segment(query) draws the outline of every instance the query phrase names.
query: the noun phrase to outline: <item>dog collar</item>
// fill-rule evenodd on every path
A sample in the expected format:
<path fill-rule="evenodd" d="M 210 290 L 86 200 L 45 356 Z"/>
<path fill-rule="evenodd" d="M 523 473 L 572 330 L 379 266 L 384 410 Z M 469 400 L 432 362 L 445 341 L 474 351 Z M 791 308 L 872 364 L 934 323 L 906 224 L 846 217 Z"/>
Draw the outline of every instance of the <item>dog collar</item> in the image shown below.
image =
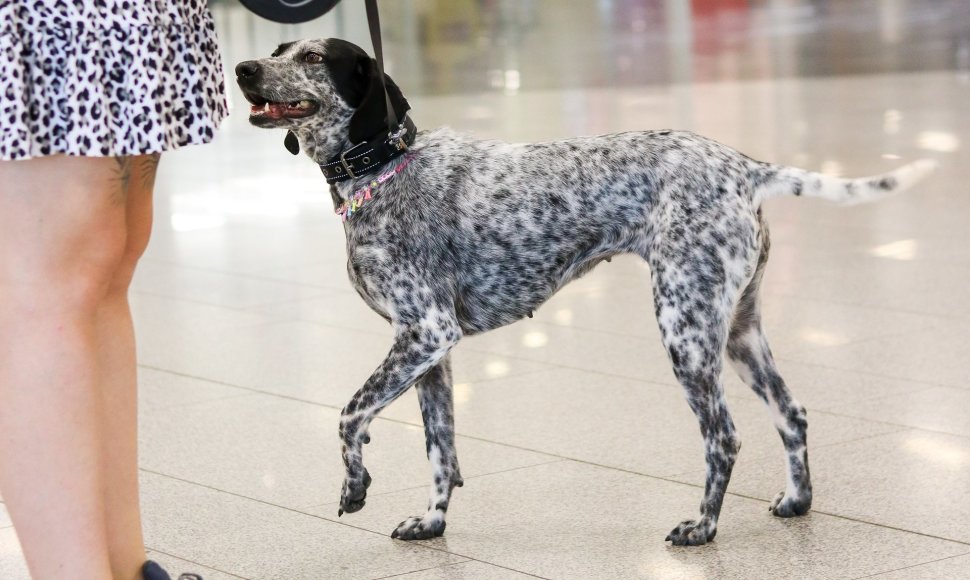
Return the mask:
<path fill-rule="evenodd" d="M 411 156 L 406 156 L 398 165 L 377 177 L 366 185 L 358 189 L 346 200 L 341 205 L 335 209 L 335 213 L 340 216 L 342 221 L 346 222 L 354 213 L 358 211 L 365 202 L 372 199 L 377 192 L 375 191 L 378 186 L 384 183 L 402 171 L 410 162 L 414 158 Z"/>
<path fill-rule="evenodd" d="M 382 134 L 371 140 L 359 144 L 331 159 L 325 164 L 320 164 L 321 171 L 329 184 L 333 184 L 362 176 L 405 153 L 413 143 L 417 132 L 416 127 L 409 117 L 407 115 L 394 133 Z"/>

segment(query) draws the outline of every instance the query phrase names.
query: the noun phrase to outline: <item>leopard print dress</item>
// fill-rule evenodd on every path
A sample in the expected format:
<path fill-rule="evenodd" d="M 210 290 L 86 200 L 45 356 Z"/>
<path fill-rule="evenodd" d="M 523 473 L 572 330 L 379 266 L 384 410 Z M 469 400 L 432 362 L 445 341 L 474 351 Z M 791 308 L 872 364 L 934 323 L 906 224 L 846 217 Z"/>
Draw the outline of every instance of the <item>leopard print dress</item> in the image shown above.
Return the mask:
<path fill-rule="evenodd" d="M 208 142 L 227 113 L 224 76 L 213 21 L 204 0 L 0 0 L 0 160 L 14 160 L 58 154 L 86 156 L 117 156 L 156 153 L 188 145 Z"/>

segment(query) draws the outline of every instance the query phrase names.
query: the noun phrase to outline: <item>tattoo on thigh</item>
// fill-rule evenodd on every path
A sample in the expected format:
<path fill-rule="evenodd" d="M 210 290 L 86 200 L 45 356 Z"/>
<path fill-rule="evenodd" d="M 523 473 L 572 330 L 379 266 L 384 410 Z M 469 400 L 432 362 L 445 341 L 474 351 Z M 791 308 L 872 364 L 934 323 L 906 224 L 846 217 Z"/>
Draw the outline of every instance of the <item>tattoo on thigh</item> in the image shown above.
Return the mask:
<path fill-rule="evenodd" d="M 154 186 L 157 168 L 160 160 L 160 152 L 139 157 L 137 161 L 137 172 L 139 176 L 139 186 L 144 190 L 151 190 Z"/>
<path fill-rule="evenodd" d="M 114 178 L 117 182 L 117 188 L 114 195 L 114 200 L 119 204 L 123 204 L 127 201 L 128 187 L 131 175 L 131 158 L 127 156 L 114 157 L 117 165 L 116 170 L 116 174 Z"/>

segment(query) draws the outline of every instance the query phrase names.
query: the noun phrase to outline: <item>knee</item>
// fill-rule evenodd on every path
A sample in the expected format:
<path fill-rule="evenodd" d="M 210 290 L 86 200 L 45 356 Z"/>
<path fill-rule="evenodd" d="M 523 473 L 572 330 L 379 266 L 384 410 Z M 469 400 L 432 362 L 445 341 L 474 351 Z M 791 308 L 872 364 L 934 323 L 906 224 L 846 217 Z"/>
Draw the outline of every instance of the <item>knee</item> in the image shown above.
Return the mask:
<path fill-rule="evenodd" d="M 93 313 L 110 292 L 124 259 L 127 234 L 122 226 L 106 225 L 101 228 L 93 228 L 70 243 L 62 243 L 31 248 L 7 248 L 11 251 L 0 253 L 0 297 L 0 308 L 18 314 L 31 315 L 66 312 Z"/>
<path fill-rule="evenodd" d="M 125 240 L 124 247 L 122 251 L 107 290 L 108 295 L 112 296 L 121 295 L 126 295 L 133 279 L 138 263 L 147 248 L 149 237 L 148 232 L 129 232 Z"/>

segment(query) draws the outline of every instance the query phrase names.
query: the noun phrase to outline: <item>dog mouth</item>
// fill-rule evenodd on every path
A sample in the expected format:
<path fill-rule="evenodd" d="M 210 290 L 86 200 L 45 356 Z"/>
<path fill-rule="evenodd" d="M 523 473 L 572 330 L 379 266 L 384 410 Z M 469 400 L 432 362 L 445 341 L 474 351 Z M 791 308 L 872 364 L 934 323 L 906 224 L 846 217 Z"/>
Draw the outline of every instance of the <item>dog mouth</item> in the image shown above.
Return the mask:
<path fill-rule="evenodd" d="M 319 102 L 305 99 L 290 101 L 272 101 L 252 92 L 244 91 L 244 96 L 251 105 L 250 116 L 251 121 L 264 119 L 268 120 L 295 119 L 303 118 L 313 114 L 319 109 Z"/>

